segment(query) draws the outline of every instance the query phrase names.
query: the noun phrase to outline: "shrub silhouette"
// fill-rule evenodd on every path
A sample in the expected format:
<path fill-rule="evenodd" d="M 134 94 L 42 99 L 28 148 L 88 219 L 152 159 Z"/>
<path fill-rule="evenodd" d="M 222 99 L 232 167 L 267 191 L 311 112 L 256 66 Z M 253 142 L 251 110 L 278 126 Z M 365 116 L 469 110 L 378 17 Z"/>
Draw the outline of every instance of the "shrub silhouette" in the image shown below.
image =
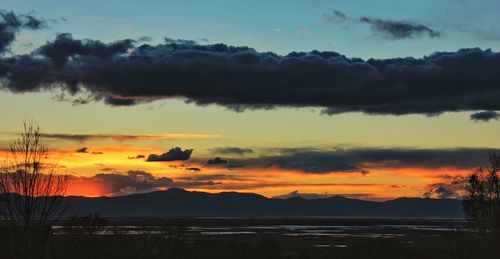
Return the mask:
<path fill-rule="evenodd" d="M 468 182 L 466 186 L 466 195 L 464 196 L 463 205 L 464 209 L 469 225 L 473 230 L 489 236 L 498 236 L 500 233 L 500 185 L 498 173 L 500 164 L 500 157 L 494 153 L 491 153 L 487 167 L 480 167 L 468 177 Z"/>

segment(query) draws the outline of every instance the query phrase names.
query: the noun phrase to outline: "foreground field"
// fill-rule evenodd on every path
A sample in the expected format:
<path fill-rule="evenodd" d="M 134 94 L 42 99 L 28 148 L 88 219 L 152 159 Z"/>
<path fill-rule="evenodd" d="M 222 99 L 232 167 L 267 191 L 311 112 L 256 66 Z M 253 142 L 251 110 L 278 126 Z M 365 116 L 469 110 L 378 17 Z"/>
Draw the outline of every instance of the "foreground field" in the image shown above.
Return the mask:
<path fill-rule="evenodd" d="M 56 227 L 51 241 L 51 257 L 56 258 L 138 258 L 495 258 L 497 252 L 473 233 L 461 231 L 462 222 L 450 220 L 423 220 L 325 219 L 220 219 L 172 220 L 167 224 L 161 219 L 144 221 L 140 219 L 132 220 L 114 220 L 106 225 L 91 225 L 75 227 Z"/>
<path fill-rule="evenodd" d="M 238 218 L 192 218 L 188 219 L 176 218 L 104 218 L 92 216 L 84 218 L 72 219 L 48 228 L 37 229 L 11 228 L 5 227 L 0 244 L 0 258 L 181 258 L 370 258 L 499 258 L 500 252 L 496 243 L 463 228 L 464 221 L 458 220 L 360 219 L 297 218 L 266 218 L 260 219 Z"/>

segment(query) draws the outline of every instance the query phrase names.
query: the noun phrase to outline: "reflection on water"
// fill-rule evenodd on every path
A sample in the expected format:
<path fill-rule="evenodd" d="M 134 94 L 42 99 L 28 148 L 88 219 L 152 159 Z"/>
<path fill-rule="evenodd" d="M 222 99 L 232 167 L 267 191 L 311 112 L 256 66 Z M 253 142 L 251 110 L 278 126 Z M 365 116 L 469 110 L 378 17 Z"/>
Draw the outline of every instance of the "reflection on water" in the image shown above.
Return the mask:
<path fill-rule="evenodd" d="M 315 245 L 314 246 L 314 247 L 319 248 L 328 248 L 334 246 L 332 247 L 339 248 L 346 248 L 349 246 L 345 244 L 336 244 L 332 245 L 326 244 L 317 244 Z"/>
<path fill-rule="evenodd" d="M 199 233 L 203 235 L 227 235 L 244 234 L 256 234 L 256 232 L 246 231 L 223 231 L 225 232 L 218 231 L 212 232 L 214 231 L 203 231 Z"/>
<path fill-rule="evenodd" d="M 449 226 L 429 225 L 382 225 L 352 226 L 332 225 L 328 226 L 302 225 L 255 225 L 251 226 L 188 226 L 183 231 L 192 236 L 201 235 L 209 236 L 212 235 L 238 235 L 242 234 L 247 235 L 257 234 L 262 235 L 274 235 L 279 234 L 285 236 L 327 236 L 337 238 L 348 238 L 352 237 L 363 238 L 396 238 L 406 236 L 401 232 L 410 231 L 419 231 L 428 232 L 433 231 L 432 235 L 439 235 L 439 232 L 446 231 L 454 231 L 457 229 Z M 55 234 L 71 234 L 79 231 L 84 232 L 86 231 L 98 235 L 169 235 L 173 228 L 166 226 L 103 226 L 90 228 L 81 226 L 53 226 L 53 230 Z"/>

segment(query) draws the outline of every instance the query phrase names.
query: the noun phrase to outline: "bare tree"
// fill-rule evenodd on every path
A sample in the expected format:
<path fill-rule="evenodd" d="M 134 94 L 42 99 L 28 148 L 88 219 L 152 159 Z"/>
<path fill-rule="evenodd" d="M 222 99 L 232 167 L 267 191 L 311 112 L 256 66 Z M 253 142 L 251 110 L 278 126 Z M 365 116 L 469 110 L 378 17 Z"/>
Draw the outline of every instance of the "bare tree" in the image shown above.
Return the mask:
<path fill-rule="evenodd" d="M 467 185 L 466 186 L 466 194 L 463 201 L 464 210 L 467 218 L 470 224 L 475 230 L 488 234 L 500 234 L 500 183 L 498 174 L 500 169 L 500 157 L 493 152 L 490 156 L 488 165 L 486 168 L 480 167 L 474 173 L 469 176 Z"/>
<path fill-rule="evenodd" d="M 64 211 L 65 207 L 62 197 L 65 193 L 69 184 L 69 178 L 65 175 L 56 174 L 57 163 L 50 162 L 47 148 L 42 141 L 39 127 L 32 122 L 24 122 L 24 132 L 11 144 L 9 153 L 4 160 L 0 174 L 0 215 L 4 221 L 11 225 L 20 225 L 29 226 L 46 224 L 50 219 L 59 217 Z"/>

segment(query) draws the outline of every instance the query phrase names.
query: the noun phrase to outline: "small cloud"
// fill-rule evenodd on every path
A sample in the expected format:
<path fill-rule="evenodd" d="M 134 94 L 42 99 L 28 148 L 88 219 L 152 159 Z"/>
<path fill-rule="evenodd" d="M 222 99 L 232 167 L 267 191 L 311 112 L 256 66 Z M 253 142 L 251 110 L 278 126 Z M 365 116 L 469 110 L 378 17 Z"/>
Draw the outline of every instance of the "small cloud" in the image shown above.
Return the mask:
<path fill-rule="evenodd" d="M 467 181 L 467 178 L 460 176 L 453 176 L 449 181 L 431 184 L 427 186 L 427 191 L 423 195 L 424 197 L 429 198 L 434 197 L 442 199 L 449 198 L 461 198 L 462 194 L 465 190 Z"/>
<path fill-rule="evenodd" d="M 201 169 L 196 167 L 190 167 L 186 168 L 186 170 L 199 172 L 200 170 L 201 172 Z"/>
<path fill-rule="evenodd" d="M 197 43 L 196 41 L 192 40 L 178 39 L 174 39 L 166 37 L 164 40 L 166 44 L 170 44 L 187 45 L 196 45 Z"/>
<path fill-rule="evenodd" d="M 335 10 L 330 13 L 323 14 L 322 20 L 327 23 L 331 23 L 338 24 L 346 22 L 366 24 L 370 26 L 374 34 L 396 40 L 398 39 L 419 38 L 426 35 L 431 38 L 436 38 L 441 36 L 441 32 L 433 29 L 425 25 L 413 22 L 388 20 L 377 18 L 368 17 L 352 18 L 341 12 L 336 10 Z"/>
<path fill-rule="evenodd" d="M 415 23 L 402 21 L 398 21 L 384 20 L 376 18 L 363 17 L 358 20 L 362 23 L 369 24 L 375 34 L 386 36 L 393 39 L 397 39 L 416 38 L 426 35 L 432 38 L 440 37 L 441 33 L 428 27 L 424 25 Z"/>
<path fill-rule="evenodd" d="M 237 155 L 242 156 L 246 154 L 251 154 L 255 152 L 251 149 L 247 148 L 229 147 L 224 147 L 222 148 L 217 148 L 211 149 L 211 152 L 225 155 Z"/>
<path fill-rule="evenodd" d="M 148 162 L 153 162 L 172 161 L 184 161 L 189 159 L 193 151 L 193 149 L 189 149 L 183 150 L 179 147 L 176 147 L 171 149 L 167 152 L 160 155 L 154 154 L 150 154 L 147 159 Z"/>
<path fill-rule="evenodd" d="M 145 155 L 140 154 L 134 157 L 128 157 L 128 159 L 144 159 L 145 157 Z"/>
<path fill-rule="evenodd" d="M 338 23 L 346 21 L 349 18 L 345 14 L 339 11 L 335 10 L 331 13 L 326 14 L 328 13 L 323 14 L 323 21 L 330 23 Z"/>
<path fill-rule="evenodd" d="M 216 158 L 208 160 L 206 163 L 211 165 L 216 164 L 227 164 L 228 162 L 229 161 L 219 158 L 221 157 L 216 157 Z"/>
<path fill-rule="evenodd" d="M 87 147 L 83 147 L 83 148 L 78 149 L 74 152 L 77 153 L 88 153 L 88 148 Z"/>
<path fill-rule="evenodd" d="M 143 36 L 139 38 L 138 41 L 141 42 L 151 42 L 153 40 L 152 37 L 148 36 Z"/>
<path fill-rule="evenodd" d="M 478 112 L 470 115 L 470 119 L 473 121 L 478 122 L 487 122 L 491 120 L 498 120 L 500 119 L 500 115 L 498 112 L 492 111 L 481 111 L 483 112 Z"/>

